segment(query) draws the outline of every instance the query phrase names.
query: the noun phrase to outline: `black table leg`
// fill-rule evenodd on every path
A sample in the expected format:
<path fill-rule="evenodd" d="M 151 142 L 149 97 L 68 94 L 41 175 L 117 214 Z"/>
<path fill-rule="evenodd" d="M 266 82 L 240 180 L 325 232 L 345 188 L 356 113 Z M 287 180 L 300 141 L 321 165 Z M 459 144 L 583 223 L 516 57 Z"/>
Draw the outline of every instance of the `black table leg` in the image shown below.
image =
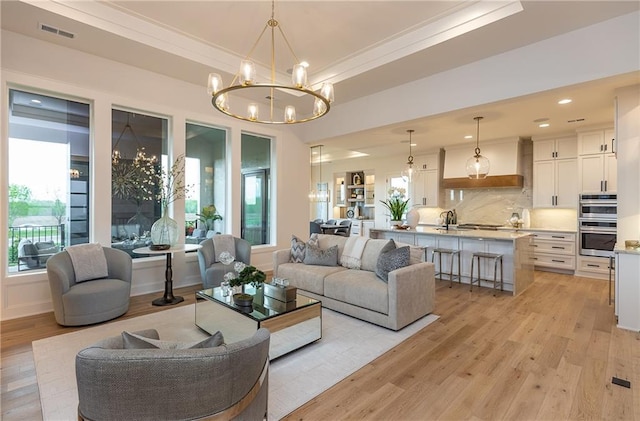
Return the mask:
<path fill-rule="evenodd" d="M 164 296 L 160 298 L 153 300 L 152 304 L 158 306 L 162 306 L 173 305 L 184 301 L 184 298 L 180 296 L 174 296 L 172 289 L 172 268 L 171 263 L 172 257 L 172 253 L 167 253 L 166 256 L 165 284 L 165 289 Z"/>

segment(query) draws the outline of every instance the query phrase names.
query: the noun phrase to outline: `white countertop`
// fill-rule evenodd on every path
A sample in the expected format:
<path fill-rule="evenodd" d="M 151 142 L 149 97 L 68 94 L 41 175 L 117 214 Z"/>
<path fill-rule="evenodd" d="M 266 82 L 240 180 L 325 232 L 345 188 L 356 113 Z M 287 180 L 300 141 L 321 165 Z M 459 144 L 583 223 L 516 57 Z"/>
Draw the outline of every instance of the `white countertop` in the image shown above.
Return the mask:
<path fill-rule="evenodd" d="M 397 233 L 422 234 L 467 238 L 482 239 L 507 240 L 513 240 L 531 235 L 530 232 L 501 230 L 471 230 L 467 229 L 461 230 L 455 229 L 450 227 L 448 231 L 443 228 L 439 228 L 422 226 L 419 226 L 414 229 L 405 230 L 387 229 L 382 229 L 376 228 L 371 231 L 381 231 Z"/>
<path fill-rule="evenodd" d="M 620 244 L 616 243 L 614 250 L 615 253 L 625 254 L 640 255 L 640 248 L 627 248 L 623 245 L 625 244 Z"/>
<path fill-rule="evenodd" d="M 577 229 L 567 229 L 545 228 L 530 227 L 528 228 L 516 228 L 505 226 L 496 228 L 500 231 L 521 232 L 549 232 L 572 233 L 577 233 Z M 441 226 L 434 224 L 421 224 L 416 228 L 437 228 Z M 453 227 L 455 230 L 456 225 L 450 225 L 450 229 Z"/>

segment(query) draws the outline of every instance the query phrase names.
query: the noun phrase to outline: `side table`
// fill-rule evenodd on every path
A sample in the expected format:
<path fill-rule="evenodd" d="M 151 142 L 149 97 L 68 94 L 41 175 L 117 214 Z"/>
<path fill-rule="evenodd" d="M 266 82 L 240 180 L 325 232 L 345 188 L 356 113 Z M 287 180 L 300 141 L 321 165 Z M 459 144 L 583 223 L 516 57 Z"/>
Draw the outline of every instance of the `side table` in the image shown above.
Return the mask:
<path fill-rule="evenodd" d="M 184 298 L 180 296 L 174 296 L 172 289 L 172 268 L 171 264 L 172 258 L 172 254 L 178 252 L 184 252 L 196 250 L 202 247 L 198 244 L 178 244 L 180 245 L 175 245 L 165 250 L 152 250 L 148 247 L 135 248 L 132 252 L 138 254 L 159 255 L 163 254 L 166 255 L 165 284 L 165 291 L 163 297 L 153 300 L 152 305 L 161 306 L 173 305 L 184 301 Z"/>

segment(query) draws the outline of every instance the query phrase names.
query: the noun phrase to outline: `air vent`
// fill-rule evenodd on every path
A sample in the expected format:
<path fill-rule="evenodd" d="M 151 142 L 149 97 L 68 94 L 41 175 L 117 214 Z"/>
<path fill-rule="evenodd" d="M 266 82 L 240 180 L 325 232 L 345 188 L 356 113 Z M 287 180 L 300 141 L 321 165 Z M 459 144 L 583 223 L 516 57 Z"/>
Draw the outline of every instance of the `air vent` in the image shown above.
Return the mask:
<path fill-rule="evenodd" d="M 71 39 L 75 39 L 75 34 L 68 31 L 62 30 L 50 25 L 40 23 L 39 26 L 40 30 L 54 34 Z"/>
<path fill-rule="evenodd" d="M 576 118 L 578 119 L 567 120 L 567 123 L 572 123 L 581 122 L 585 121 L 585 118 Z"/>

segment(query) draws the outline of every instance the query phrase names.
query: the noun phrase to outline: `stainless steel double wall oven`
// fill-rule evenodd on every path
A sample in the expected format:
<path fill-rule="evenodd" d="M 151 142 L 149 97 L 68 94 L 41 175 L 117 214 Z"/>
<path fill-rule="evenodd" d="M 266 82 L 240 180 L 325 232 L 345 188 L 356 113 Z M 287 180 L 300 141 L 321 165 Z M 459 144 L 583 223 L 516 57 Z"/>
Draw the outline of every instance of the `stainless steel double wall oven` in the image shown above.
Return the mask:
<path fill-rule="evenodd" d="M 617 195 L 613 194 L 581 194 L 579 200 L 579 227 L 580 255 L 593 256 L 608 257 L 612 256 L 616 241 L 617 221 Z"/>

